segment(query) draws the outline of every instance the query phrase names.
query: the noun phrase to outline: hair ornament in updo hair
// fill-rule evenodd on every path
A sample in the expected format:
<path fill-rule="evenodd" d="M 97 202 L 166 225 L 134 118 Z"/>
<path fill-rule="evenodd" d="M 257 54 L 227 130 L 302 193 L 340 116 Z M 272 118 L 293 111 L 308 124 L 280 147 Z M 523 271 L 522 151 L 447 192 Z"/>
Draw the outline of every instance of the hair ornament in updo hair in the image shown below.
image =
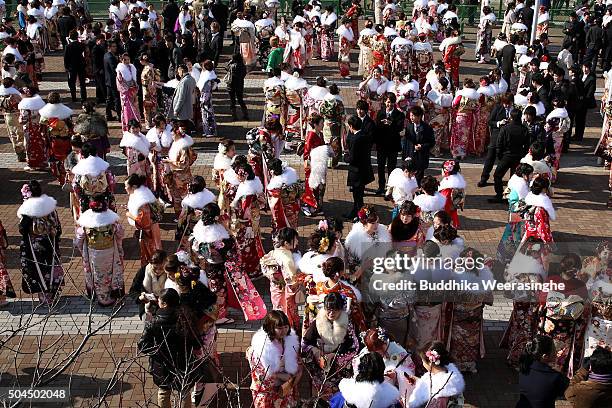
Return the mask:
<path fill-rule="evenodd" d="M 248 177 L 248 175 L 247 171 L 243 168 L 239 168 L 236 172 L 237 175 L 241 177 Z"/>
<path fill-rule="evenodd" d="M 327 220 L 320 220 L 318 224 L 318 229 L 322 231 L 327 231 L 329 228 Z"/>
<path fill-rule="evenodd" d="M 430 362 L 431 363 L 435 365 L 440 365 L 440 356 L 436 350 L 428 350 L 425 354 L 428 359 Z"/>
<path fill-rule="evenodd" d="M 448 160 L 446 160 L 443 164 L 443 171 L 445 176 L 448 176 L 453 170 L 456 165 L 456 161 L 452 159 Z"/>
<path fill-rule="evenodd" d="M 371 213 L 371 209 L 368 207 L 362 207 L 358 212 L 357 216 L 358 216 L 359 221 L 363 223 L 366 223 Z"/>
<path fill-rule="evenodd" d="M 222 154 L 226 154 L 227 153 L 227 149 L 225 145 L 221 143 L 219 143 L 218 146 L 218 152 Z"/>
<path fill-rule="evenodd" d="M 220 240 L 221 241 L 215 241 L 213 244 L 214 248 L 218 250 L 223 249 L 225 247 L 225 243 L 224 242 Z"/>
<path fill-rule="evenodd" d="M 92 211 L 97 212 L 103 212 L 107 210 L 107 206 L 105 201 L 99 201 L 94 200 L 90 201 L 88 206 Z"/>
<path fill-rule="evenodd" d="M 20 192 L 24 201 L 32 197 L 32 193 L 29 185 L 27 183 L 23 185 Z"/>
<path fill-rule="evenodd" d="M 323 237 L 320 241 L 319 245 L 318 252 L 323 253 L 327 252 L 329 248 L 330 242 L 330 241 L 328 237 Z"/>

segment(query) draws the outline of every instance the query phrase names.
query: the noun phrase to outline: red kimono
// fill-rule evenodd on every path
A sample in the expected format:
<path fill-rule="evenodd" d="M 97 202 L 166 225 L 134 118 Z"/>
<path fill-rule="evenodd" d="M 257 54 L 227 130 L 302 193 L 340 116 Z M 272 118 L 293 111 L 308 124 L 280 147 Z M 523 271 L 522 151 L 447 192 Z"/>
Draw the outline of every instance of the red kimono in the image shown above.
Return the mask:
<path fill-rule="evenodd" d="M 310 152 L 315 148 L 321 146 L 325 144 L 322 134 L 317 134 L 315 131 L 311 130 L 307 132 L 305 143 L 303 157 L 305 162 L 310 160 Z M 311 207 L 317 208 L 317 202 L 316 197 L 313 191 L 309 186 L 308 182 L 310 174 L 310 167 L 305 167 L 305 191 L 301 198 L 301 201 Z"/>
<path fill-rule="evenodd" d="M 461 43 L 461 39 L 458 37 L 453 37 L 453 38 L 443 40 L 448 42 L 443 52 L 443 61 L 446 69 L 450 74 L 451 80 L 454 87 L 459 87 L 459 69 L 460 61 L 459 46 L 463 47 Z"/>

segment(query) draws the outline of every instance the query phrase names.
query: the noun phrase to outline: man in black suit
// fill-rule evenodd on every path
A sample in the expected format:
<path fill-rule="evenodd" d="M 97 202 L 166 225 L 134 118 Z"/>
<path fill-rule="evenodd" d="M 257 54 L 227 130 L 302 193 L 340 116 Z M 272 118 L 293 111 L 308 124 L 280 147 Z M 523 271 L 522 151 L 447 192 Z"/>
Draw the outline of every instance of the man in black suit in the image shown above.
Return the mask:
<path fill-rule="evenodd" d="M 549 97 L 549 91 L 547 87 L 546 89 L 545 83 L 545 79 L 541 73 L 537 73 L 532 76 L 531 81 L 532 91 L 538 95 L 540 101 L 544 105 L 545 109 L 545 113 L 548 114 L 552 110 L 552 106 Z"/>
<path fill-rule="evenodd" d="M 374 141 L 376 126 L 374 121 L 369 115 L 369 103 L 366 101 L 361 99 L 356 102 L 356 113 L 358 117 L 362 120 L 362 127 L 361 132 L 369 138 L 370 142 L 370 152 Z"/>
<path fill-rule="evenodd" d="M 513 109 L 510 114 L 510 121 L 500 131 L 497 140 L 497 157 L 499 161 L 494 173 L 494 185 L 496 196 L 488 201 L 494 203 L 503 203 L 503 179 L 507 171 L 515 168 L 528 151 L 529 141 L 528 129 L 521 123 L 522 112 L 517 109 Z"/>
<path fill-rule="evenodd" d="M 220 30 L 220 24 L 216 21 L 211 24 L 211 35 L 210 46 L 211 54 L 210 58 L 214 63 L 216 68 L 222 52 L 223 46 L 223 34 Z"/>
<path fill-rule="evenodd" d="M 371 163 L 370 152 L 370 142 L 367 136 L 361 132 L 362 122 L 357 115 L 353 115 L 348 118 L 347 122 L 349 133 L 347 137 L 347 152 L 345 155 L 345 160 L 348 164 L 347 186 L 351 188 L 353 196 L 353 206 L 351 212 L 344 216 L 348 219 L 353 219 L 364 204 L 364 198 L 365 186 L 375 179 Z"/>
<path fill-rule="evenodd" d="M 81 103 L 84 103 L 87 98 L 84 56 L 86 45 L 78 41 L 78 34 L 76 31 L 72 31 L 69 36 L 69 42 L 65 48 L 64 60 L 64 64 L 68 77 L 68 84 L 72 98 L 72 102 L 76 102 L 76 82 L 78 77 L 80 88 Z"/>
<path fill-rule="evenodd" d="M 375 140 L 377 152 L 378 188 L 376 195 L 383 195 L 385 191 L 385 166 L 387 166 L 387 174 L 389 174 L 396 168 L 397 162 L 397 156 L 401 149 L 401 138 L 400 133 L 403 129 L 404 125 L 405 115 L 396 108 L 396 95 L 392 93 L 386 93 L 383 99 L 384 107 L 377 113 L 375 133 Z"/>
<path fill-rule="evenodd" d="M 162 12 L 164 26 L 164 30 L 171 32 L 174 30 L 174 26 L 177 19 L 180 13 L 180 9 L 175 0 L 169 0 L 165 6 Z"/>
<path fill-rule="evenodd" d="M 521 8 L 518 12 L 518 17 L 522 22 L 522 23 L 526 25 L 528 29 L 527 34 L 527 38 L 530 38 L 532 27 L 534 15 L 534 11 L 531 7 L 534 5 L 533 0 L 525 0 L 525 7 Z"/>
<path fill-rule="evenodd" d="M 112 110 L 115 110 L 119 117 L 121 113 L 121 106 L 119 94 L 116 83 L 116 69 L 118 64 L 117 53 L 117 44 L 114 42 L 110 42 L 108 46 L 108 50 L 104 57 L 104 72 L 107 96 L 106 103 L 106 116 L 107 120 L 115 120 L 112 116 Z"/>
<path fill-rule="evenodd" d="M 588 110 L 596 107 L 595 93 L 596 89 L 596 78 L 594 74 L 591 70 L 591 63 L 585 61 L 582 66 L 583 75 L 581 79 L 583 86 L 583 103 L 581 104 L 576 112 L 575 121 L 575 128 L 574 139 L 577 141 L 583 141 L 584 132 Z"/>
<path fill-rule="evenodd" d="M 410 122 L 406 128 L 405 133 L 405 142 L 404 149 L 402 153 L 402 159 L 411 158 L 415 166 L 416 172 L 415 177 L 419 185 L 429 164 L 430 150 L 435 146 L 435 139 L 433 130 L 430 125 L 426 123 L 422 120 L 424 112 L 422 108 L 418 106 L 414 106 L 410 110 L 409 116 Z"/>
<path fill-rule="evenodd" d="M 591 63 L 591 70 L 596 72 L 597 63 L 600 50 L 603 48 L 605 35 L 602 25 L 602 19 L 596 19 L 592 17 L 588 19 L 590 26 L 586 35 L 586 51 L 584 59 L 584 63 Z"/>
<path fill-rule="evenodd" d="M 64 48 L 68 44 L 67 39 L 71 31 L 76 29 L 77 25 L 75 17 L 71 15 L 71 11 L 69 7 L 64 7 L 62 10 L 62 15 L 58 18 L 57 23 L 58 34 L 59 34 L 61 42 Z"/>
<path fill-rule="evenodd" d="M 210 7 L 210 11 L 212 12 L 214 19 L 218 22 L 220 26 L 220 30 L 219 31 L 222 38 L 227 28 L 229 12 L 229 7 L 220 0 L 215 0 L 213 4 Z"/>
<path fill-rule="evenodd" d="M 488 117 L 488 123 L 490 131 L 490 140 L 480 180 L 477 185 L 479 187 L 484 187 L 486 186 L 497 157 L 497 139 L 501 128 L 507 124 L 510 118 L 510 113 L 513 107 L 513 94 L 509 93 L 505 93 L 501 98 L 499 103 L 494 106 Z"/>
<path fill-rule="evenodd" d="M 514 63 L 516 52 L 515 45 L 518 40 L 517 36 L 518 35 L 514 34 L 510 36 L 510 43 L 509 43 L 503 47 L 498 57 L 500 61 L 500 68 L 502 72 L 502 76 L 507 83 L 510 84 L 511 75 L 514 71 Z"/>
<path fill-rule="evenodd" d="M 96 97 L 97 103 L 106 103 L 106 86 L 104 68 L 104 56 L 107 51 L 105 36 L 99 33 L 96 37 L 96 42 L 92 50 L 92 63 L 95 81 L 96 83 Z"/>

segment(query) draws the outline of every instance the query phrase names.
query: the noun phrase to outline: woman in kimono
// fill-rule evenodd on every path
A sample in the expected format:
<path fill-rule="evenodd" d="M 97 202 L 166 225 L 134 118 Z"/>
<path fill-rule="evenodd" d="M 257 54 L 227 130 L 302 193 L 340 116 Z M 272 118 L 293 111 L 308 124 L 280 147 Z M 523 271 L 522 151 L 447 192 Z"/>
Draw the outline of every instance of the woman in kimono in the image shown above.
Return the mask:
<path fill-rule="evenodd" d="M 262 327 L 254 334 L 246 354 L 251 370 L 251 390 L 253 397 L 253 408 L 269 408 L 282 407 L 293 408 L 298 407 L 298 386 L 302 373 L 299 355 L 299 339 L 291 325 L 287 315 L 279 310 L 273 310 L 268 313 L 264 319 Z"/>
<path fill-rule="evenodd" d="M 237 175 L 232 166 L 235 163 L 248 163 L 246 156 L 242 155 L 237 155 L 230 160 L 229 167 L 223 171 L 220 181 L 218 204 L 221 210 L 220 220 L 231 233 L 233 235 L 235 232 L 234 226 L 231 222 L 235 208 L 231 205 L 235 197 L 237 189 L 240 183 Z"/>
<path fill-rule="evenodd" d="M 458 32 L 451 27 L 447 28 L 445 33 L 446 37 L 439 46 L 440 51 L 443 53 L 443 59 L 446 71 L 450 73 L 452 88 L 455 88 L 459 86 L 459 68 L 461 56 L 465 51 L 461 38 Z"/>
<path fill-rule="evenodd" d="M 351 25 L 351 20 L 344 18 L 342 21 L 342 25 L 338 28 L 337 33 L 339 37 L 339 43 L 338 62 L 340 74 L 344 79 L 350 79 L 350 52 L 355 41 L 354 34 Z"/>
<path fill-rule="evenodd" d="M 555 151 L 553 163 L 553 173 L 551 182 L 553 183 L 557 181 L 558 173 L 560 166 L 560 159 L 563 150 L 564 134 L 570 129 L 571 125 L 570 119 L 567 111 L 565 107 L 566 103 L 563 99 L 555 97 L 552 102 L 554 109 L 547 115 L 546 120 L 545 131 L 552 132 L 552 136 Z"/>
<path fill-rule="evenodd" d="M 90 100 L 83 104 L 83 112 L 78 115 L 74 121 L 74 125 L 73 129 L 75 134 L 80 136 L 84 143 L 90 143 L 95 149 L 98 156 L 105 160 L 106 154 L 110 152 L 110 147 L 108 126 L 106 118 L 101 114 L 95 111 L 96 103 Z"/>
<path fill-rule="evenodd" d="M 327 88 L 327 82 L 325 78 L 321 76 L 316 78 L 316 84 L 310 87 L 306 93 L 304 100 L 304 106 L 306 109 L 306 114 L 309 119 L 314 113 L 319 114 L 320 105 L 322 104 L 325 97 L 329 92 Z"/>
<path fill-rule="evenodd" d="M 215 183 L 216 187 L 220 189 L 222 184 L 223 176 L 225 171 L 231 168 L 232 159 L 236 154 L 236 149 L 233 140 L 229 139 L 222 139 L 218 145 L 217 154 L 216 154 L 213 162 L 212 177 Z"/>
<path fill-rule="evenodd" d="M 52 92 L 49 96 L 47 104 L 39 111 L 41 127 L 43 134 L 47 141 L 47 150 L 49 153 L 49 162 L 52 173 L 61 186 L 66 182 L 66 171 L 64 166 L 64 162 L 71 150 L 70 139 L 72 132 L 72 123 L 70 119 L 72 115 L 73 111 L 65 105 L 61 103 L 60 95 L 56 92 Z"/>
<path fill-rule="evenodd" d="M 136 174 L 143 176 L 147 178 L 147 183 L 150 184 L 151 170 L 149 159 L 148 159 L 150 151 L 154 146 L 154 142 L 150 142 L 140 131 L 140 124 L 136 119 L 132 119 L 129 124 L 129 131 L 124 131 L 122 138 L 119 145 L 123 150 L 124 154 L 127 158 L 127 175 Z"/>
<path fill-rule="evenodd" d="M 435 214 L 439 211 L 443 210 L 446 204 L 446 197 L 439 192 L 438 193 L 439 184 L 437 179 L 431 176 L 425 176 L 421 182 L 421 188 L 423 193 L 416 196 L 413 201 L 420 209 L 421 213 L 421 220 L 428 226 L 433 224 Z"/>
<path fill-rule="evenodd" d="M 263 12 L 261 16 L 262 18 L 256 21 L 254 25 L 256 30 L 258 53 L 258 60 L 261 67 L 265 70 L 267 63 L 269 54 L 271 49 L 270 40 L 274 33 L 275 27 L 275 21 L 269 17 L 268 12 Z"/>
<path fill-rule="evenodd" d="M 363 11 L 358 0 L 353 0 L 352 3 L 345 13 L 345 17 L 349 19 L 351 23 L 351 27 L 353 32 L 355 36 L 355 41 L 358 42 L 360 37 L 359 28 L 359 16 L 363 15 Z M 367 23 L 366 26 L 367 28 Z"/>
<path fill-rule="evenodd" d="M 374 28 L 377 34 L 373 38 L 371 42 L 372 56 L 372 65 L 367 69 L 370 70 L 379 66 L 381 75 L 385 74 L 386 78 L 390 77 L 389 56 L 389 43 L 384 34 L 384 27 L 378 23 Z"/>
<path fill-rule="evenodd" d="M 550 227 L 550 221 L 556 219 L 556 213 L 548 194 L 548 190 L 550 186 L 549 180 L 543 177 L 537 177 L 531 182 L 530 191 L 525 198 L 525 204 L 530 209 L 524 214 L 525 222 L 525 229 L 523 237 L 523 243 L 531 238 L 541 240 L 548 248 L 553 242 L 552 231 Z M 542 249 L 542 257 L 545 261 L 549 251 Z"/>
<path fill-rule="evenodd" d="M 212 61 L 206 60 L 203 64 L 203 70 L 197 83 L 198 88 L 200 91 L 200 105 L 202 118 L 203 134 L 206 137 L 213 137 L 217 136 L 217 128 L 212 99 L 212 93 L 217 87 L 219 81 L 214 70 L 214 65 Z"/>
<path fill-rule="evenodd" d="M 536 34 L 536 38 L 539 39 L 542 34 L 548 34 L 549 20 L 549 13 L 546 6 L 540 6 L 538 13 L 537 19 Z"/>
<path fill-rule="evenodd" d="M 274 35 L 279 38 L 279 47 L 285 48 L 289 39 L 289 25 L 287 21 L 287 17 L 281 15 L 280 22 L 274 31 Z"/>
<path fill-rule="evenodd" d="M 398 215 L 394 218 L 389 226 L 389 232 L 393 243 L 393 247 L 403 253 L 408 254 L 408 256 L 416 256 L 418 249 L 422 246 L 425 241 L 425 236 L 424 225 L 421 221 L 419 215 L 419 208 L 411 201 L 403 201 L 398 210 Z"/>
<path fill-rule="evenodd" d="M 113 211 L 108 209 L 106 202 L 102 201 L 90 201 L 88 210 L 81 213 L 77 222 L 78 226 L 76 233 L 75 242 L 82 255 L 87 294 L 91 297 L 95 296 L 99 305 L 104 307 L 112 305 L 124 295 L 124 281 L 123 250 L 122 243 L 124 231 L 119 221 L 119 216 Z"/>
<path fill-rule="evenodd" d="M 260 231 L 260 212 L 264 205 L 263 186 L 259 178 L 256 177 L 252 167 L 247 163 L 235 161 L 232 166 L 240 182 L 233 200 L 231 204 L 232 210 L 232 231 L 236 239 L 241 259 L 241 263 L 244 270 L 251 279 L 261 277 L 261 271 L 259 260 L 264 254 Z"/>
<path fill-rule="evenodd" d="M 23 131 L 19 124 L 19 114 L 18 105 L 22 98 L 20 92 L 14 86 L 14 79 L 10 77 L 2 78 L 2 84 L 0 87 L 0 111 L 3 115 L 7 130 L 7 134 L 11 142 L 14 151 L 17 157 L 18 162 L 26 162 L 26 157 L 25 146 L 23 136 Z"/>
<path fill-rule="evenodd" d="M 496 99 L 496 90 L 491 81 L 491 78 L 487 76 L 480 77 L 480 87 L 476 90 L 480 95 L 480 104 L 478 114 L 478 119 L 475 126 L 474 145 L 475 154 L 480 156 L 485 152 L 490 140 L 490 129 L 488 125 L 488 120 L 490 113 L 497 102 Z"/>
<path fill-rule="evenodd" d="M 525 209 L 525 199 L 529 192 L 529 185 L 534 169 L 530 164 L 522 163 L 517 166 L 507 185 L 508 209 L 509 214 L 507 223 L 497 250 L 497 260 L 505 264 L 509 263 L 516 252 L 522 239 L 524 231 L 524 221 L 520 212 Z"/>
<path fill-rule="evenodd" d="M 311 380 L 313 395 L 317 395 L 321 398 L 328 399 L 338 390 L 338 385 L 341 379 L 352 377 L 352 360 L 358 354 L 359 344 L 354 325 L 346 311 L 346 300 L 340 293 L 332 292 L 327 295 L 323 301 L 323 309 L 318 312 L 315 321 L 304 334 L 301 350 L 304 364 L 311 375 Z"/>
<path fill-rule="evenodd" d="M 281 229 L 287 227 L 297 229 L 298 225 L 298 219 L 300 208 L 299 201 L 301 190 L 296 171 L 290 167 L 284 167 L 280 159 L 275 158 L 268 162 L 268 167 L 272 175 L 266 187 L 266 193 L 272 217 L 272 233 L 278 232 Z"/>
<path fill-rule="evenodd" d="M 289 41 L 285 47 L 284 56 L 284 62 L 288 64 L 289 67 L 303 70 L 308 64 L 306 48 L 305 32 L 301 21 L 294 22 L 293 28 L 289 30 Z"/>
<path fill-rule="evenodd" d="M 366 20 L 365 24 L 365 28 L 359 32 L 359 38 L 357 43 L 360 49 L 359 58 L 358 75 L 365 77 L 370 71 L 370 67 L 373 65 L 372 42 L 377 33 L 373 28 L 373 22 L 370 20 Z"/>
<path fill-rule="evenodd" d="M 189 185 L 188 190 L 188 195 L 181 201 L 181 212 L 179 215 L 175 235 L 175 239 L 179 244 L 179 248 L 185 251 L 189 251 L 189 238 L 195 225 L 200 219 L 202 209 L 208 204 L 216 201 L 215 195 L 206 188 L 206 184 L 204 178 L 200 176 L 195 176 Z"/>
<path fill-rule="evenodd" d="M 163 161 L 169 164 L 170 170 L 170 181 L 168 184 L 170 195 L 176 215 L 178 216 L 181 211 L 181 202 L 187 196 L 189 184 L 192 180 L 191 166 L 195 161 L 197 156 L 192 147 L 194 143 L 193 139 L 185 133 L 185 128 L 181 125 L 175 125 L 173 132 L 173 141 L 168 154 L 168 158 Z"/>
<path fill-rule="evenodd" d="M 20 250 L 22 278 L 22 290 L 28 294 L 38 294 L 40 302 L 52 303 L 56 294 L 64 284 L 64 272 L 61 260 L 60 244 L 62 229 L 56 209 L 56 200 L 43 193 L 39 183 L 35 180 L 31 180 L 21 188 L 21 193 L 24 201 L 17 211 L 19 219 L 19 232 L 21 236 Z"/>
<path fill-rule="evenodd" d="M 338 164 L 342 151 L 343 125 L 345 114 L 344 102 L 339 94 L 339 89 L 336 84 L 332 84 L 329 88 L 329 94 L 326 95 L 320 108 L 320 112 L 324 119 L 324 123 L 323 134 L 325 142 L 333 149 L 333 155 L 330 162 L 331 166 L 335 168 Z"/>
<path fill-rule="evenodd" d="M 158 113 L 153 120 L 154 126 L 146 133 L 146 138 L 152 146 L 148 157 L 151 165 L 152 174 L 151 175 L 151 189 L 158 198 L 163 201 L 166 207 L 171 206 L 170 201 L 170 194 L 168 184 L 169 165 L 162 160 L 168 158 L 168 153 L 173 141 L 172 125 L 168 124 L 164 115 Z"/>
<path fill-rule="evenodd" d="M 338 17 L 334 11 L 334 6 L 328 6 L 325 11 L 321 17 L 321 57 L 323 61 L 330 61 L 333 56 L 334 52 L 334 34 Z"/>
<path fill-rule="evenodd" d="M 432 69 L 434 60 L 433 59 L 433 49 L 425 34 L 423 33 L 418 36 L 418 41 L 415 42 L 412 49 L 413 50 L 412 61 L 412 75 L 414 75 L 418 81 L 421 88 L 423 88 L 427 79 L 427 73 Z"/>
<path fill-rule="evenodd" d="M 44 54 L 48 49 L 48 39 L 45 27 L 40 23 L 36 17 L 30 15 L 28 18 L 28 22 L 26 28 L 26 35 L 33 47 L 34 59 L 34 66 L 33 68 L 34 76 L 31 78 L 36 86 L 41 77 L 44 70 Z M 44 21 L 44 17 L 41 15 L 41 21 Z"/>
<path fill-rule="evenodd" d="M 411 57 L 414 44 L 410 39 L 406 38 L 407 34 L 405 30 L 400 30 L 399 35 L 392 41 L 390 46 L 391 60 L 391 71 L 393 76 L 397 75 L 406 76 L 411 72 Z"/>
<path fill-rule="evenodd" d="M 293 77 L 288 78 L 285 82 L 285 88 L 287 104 L 287 111 L 284 131 L 287 136 L 288 141 L 298 140 L 304 140 L 304 133 L 306 120 L 304 102 L 306 92 L 309 86 L 305 79 L 302 78 L 302 71 L 298 69 L 294 69 Z M 284 146 L 275 146 L 275 151 L 279 156 L 282 151 Z"/>
<path fill-rule="evenodd" d="M 129 224 L 135 227 L 139 232 L 140 262 L 142 267 L 146 266 L 150 261 L 153 254 L 157 249 L 162 249 L 159 223 L 161 220 L 162 214 L 157 203 L 157 199 L 146 185 L 146 177 L 136 174 L 132 174 L 125 180 L 125 187 L 129 197 L 128 199 L 126 216 Z"/>
<path fill-rule="evenodd" d="M 271 120 L 275 120 L 283 124 L 285 123 L 286 109 L 286 98 L 285 83 L 281 78 L 280 68 L 275 68 L 274 72 L 271 73 L 269 78 L 264 83 L 263 88 L 265 100 L 264 113 L 262 124 L 264 124 Z"/>
<path fill-rule="evenodd" d="M 46 105 L 43 99 L 37 93 L 37 89 L 30 87 L 23 89 L 23 97 L 17 107 L 19 110 L 19 123 L 22 125 L 26 150 L 26 165 L 25 170 L 45 170 L 48 166 L 48 158 L 47 145 L 43 136 L 40 121 L 39 111 Z"/>
<path fill-rule="evenodd" d="M 256 62 L 255 38 L 256 34 L 254 23 L 244 18 L 243 12 L 239 12 L 236 14 L 236 18 L 231 25 L 231 30 L 236 38 L 239 45 L 239 49 L 245 64 L 249 70 L 253 68 Z"/>
<path fill-rule="evenodd" d="M 307 132 L 304 147 L 303 157 L 304 161 L 305 181 L 305 191 L 301 198 L 302 206 L 302 210 L 306 216 L 310 216 L 314 215 L 322 211 L 323 200 L 326 186 L 327 162 L 330 155 L 330 150 L 329 146 L 325 144 L 323 133 L 324 125 L 324 118 L 320 115 L 316 113 L 310 116 L 309 123 L 310 130 Z"/>
<path fill-rule="evenodd" d="M 491 49 L 493 41 L 492 36 L 492 29 L 496 21 L 496 17 L 489 6 L 484 6 L 482 9 L 480 20 L 478 27 L 476 43 L 476 57 L 479 64 L 488 63 L 491 55 Z"/>
<path fill-rule="evenodd" d="M 465 78 L 463 89 L 457 91 L 453 103 L 453 108 L 455 113 L 455 119 L 452 123 L 450 144 L 451 154 L 453 158 L 462 160 L 466 155 L 475 153 L 475 145 L 474 141 L 475 133 L 478 117 L 477 117 L 479 105 L 480 95 L 476 90 L 476 86 L 470 78 Z"/>
<path fill-rule="evenodd" d="M 430 115 L 429 124 L 433 129 L 436 142 L 430 153 L 436 157 L 440 157 L 444 153 L 449 151 L 450 147 L 450 136 L 451 108 L 454 97 L 449 88 L 449 80 L 445 77 L 438 79 L 439 87 L 433 88 L 427 93 L 424 103 L 428 108 Z"/>
<path fill-rule="evenodd" d="M 129 129 L 129 124 L 130 120 L 134 119 L 139 122 L 142 120 L 138 108 L 137 93 L 138 95 L 137 71 L 134 65 L 130 63 L 130 56 L 125 52 L 121 57 L 121 61 L 117 66 L 116 71 L 117 73 L 116 80 L 122 108 L 121 117 L 122 129 L 125 131 Z"/>
<path fill-rule="evenodd" d="M 77 200 L 78 214 L 82 213 L 88 210 L 92 201 L 102 202 L 103 201 L 110 210 L 115 211 L 115 202 L 114 191 L 116 183 L 115 178 L 109 169 L 109 163 L 95 155 L 95 148 L 86 142 L 81 149 L 81 158 L 71 170 L 73 177 L 72 184 L 72 188 Z"/>
<path fill-rule="evenodd" d="M 371 117 L 375 119 L 377 114 L 382 108 L 382 99 L 378 92 L 379 88 L 387 83 L 388 79 L 382 75 L 383 69 L 377 66 L 371 70 L 371 74 L 363 81 L 359 84 L 358 91 L 360 99 L 367 101 L 369 105 L 369 112 Z"/>
<path fill-rule="evenodd" d="M 459 222 L 458 211 L 460 208 L 463 212 L 463 208 L 465 201 L 465 196 L 466 182 L 464 178 L 461 174 L 460 163 L 452 159 L 444 161 L 442 168 L 442 178 L 438 190 L 446 198 L 444 209 L 451 217 L 452 221 L 452 226 L 458 229 L 459 227 Z"/>
<path fill-rule="evenodd" d="M 404 202 L 412 201 L 415 193 L 419 187 L 415 177 L 416 173 L 416 169 L 412 160 L 408 159 L 402 162 L 401 168 L 394 169 L 389 176 L 387 183 L 385 194 L 385 201 L 392 201 L 394 205 L 392 212 L 392 221 L 399 214 L 400 208 Z"/>
<path fill-rule="evenodd" d="M 143 96 L 143 110 L 145 125 L 147 129 L 153 128 L 153 119 L 154 115 L 157 110 L 158 100 L 157 91 L 159 87 L 160 89 L 162 84 L 160 81 L 160 71 L 153 64 L 148 61 L 150 57 L 146 54 L 142 54 L 140 57 L 140 63 L 143 67 L 141 73 L 141 80 Z"/>
<path fill-rule="evenodd" d="M 59 36 L 57 25 L 58 13 L 58 7 L 55 5 L 47 1 L 45 4 L 44 15 L 44 22 L 49 40 L 49 51 L 56 51 L 59 47 L 61 43 Z"/>

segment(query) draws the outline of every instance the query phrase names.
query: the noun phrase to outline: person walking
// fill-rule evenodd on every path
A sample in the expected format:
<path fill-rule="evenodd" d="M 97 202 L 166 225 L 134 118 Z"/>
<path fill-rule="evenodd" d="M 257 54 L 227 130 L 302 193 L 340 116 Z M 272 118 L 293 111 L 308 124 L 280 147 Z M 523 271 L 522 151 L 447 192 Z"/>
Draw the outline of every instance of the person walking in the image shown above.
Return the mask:
<path fill-rule="evenodd" d="M 345 156 L 345 160 L 348 164 L 347 186 L 350 186 L 353 196 L 353 207 L 350 213 L 346 214 L 345 218 L 350 220 L 356 217 L 358 212 L 364 206 L 364 200 L 365 186 L 375 179 L 371 163 L 370 152 L 370 141 L 366 134 L 361 132 L 363 124 L 362 120 L 356 115 L 348 117 L 347 124 L 349 132 L 346 142 L 348 151 Z"/>
<path fill-rule="evenodd" d="M 187 67 L 185 64 L 180 64 L 177 69 L 177 73 L 179 78 L 179 82 L 175 90 L 172 101 L 172 113 L 174 118 L 180 121 L 189 121 L 193 123 L 193 116 L 194 112 L 193 110 L 194 98 L 196 87 L 196 80 L 191 76 Z"/>
<path fill-rule="evenodd" d="M 242 111 L 244 120 L 249 120 L 248 112 L 246 104 L 244 101 L 244 80 L 247 74 L 247 69 L 241 54 L 239 53 L 234 53 L 231 60 L 227 65 L 226 84 L 229 94 L 231 102 L 231 110 L 233 119 L 237 120 L 236 109 L 236 101 L 237 99 Z"/>
<path fill-rule="evenodd" d="M 387 174 L 390 174 L 396 167 L 398 154 L 401 149 L 401 138 L 400 133 L 403 129 L 405 117 L 404 113 L 396 108 L 396 95 L 392 93 L 386 93 L 384 100 L 385 106 L 377 113 L 375 133 L 376 133 L 377 156 L 378 186 L 377 195 L 383 195 L 385 191 L 385 165 L 387 168 Z"/>
<path fill-rule="evenodd" d="M 508 123 L 513 105 L 513 94 L 507 93 L 501 97 L 500 101 L 492 110 L 488 117 L 488 123 L 490 130 L 490 140 L 480 180 L 477 185 L 479 187 L 484 187 L 487 185 L 489 177 L 495 163 L 497 156 L 497 141 L 501 128 Z"/>
<path fill-rule="evenodd" d="M 574 140 L 578 142 L 582 141 L 586 124 L 586 118 L 588 110 L 596 107 L 597 106 L 595 98 L 596 84 L 596 77 L 591 68 L 591 64 L 585 61 L 582 66 L 582 70 L 583 74 L 581 79 L 580 79 L 583 85 L 583 103 L 580 104 L 575 114 L 575 123 Z"/>
<path fill-rule="evenodd" d="M 503 47 L 498 58 L 500 62 L 500 68 L 502 72 L 502 76 L 505 81 L 510 85 L 510 81 L 513 71 L 514 73 L 514 65 L 516 52 L 515 45 L 517 41 L 517 37 L 515 34 L 510 36 L 510 42 Z"/>
<path fill-rule="evenodd" d="M 494 173 L 494 185 L 496 196 L 488 201 L 492 203 L 503 203 L 503 178 L 509 169 L 513 170 L 520 162 L 521 158 L 527 153 L 529 145 L 529 135 L 528 130 L 521 122 L 522 112 L 517 109 L 513 109 L 510 113 L 510 121 L 500 131 L 497 140 L 497 158 L 499 162 Z"/>
<path fill-rule="evenodd" d="M 76 82 L 78 77 L 80 89 L 81 102 L 84 103 L 87 98 L 85 68 L 85 49 L 86 45 L 78 40 L 78 32 L 74 30 L 69 33 L 68 43 L 65 48 L 64 61 L 64 66 L 68 75 L 68 84 L 72 98 L 72 102 L 76 102 Z"/>
<path fill-rule="evenodd" d="M 114 110 L 120 118 L 121 112 L 121 104 L 116 78 L 116 71 L 118 63 L 117 52 L 117 42 L 109 42 L 108 50 L 104 56 L 103 61 L 104 74 L 106 89 L 106 117 L 107 121 L 116 120 L 112 115 L 112 111 Z"/>
<path fill-rule="evenodd" d="M 422 108 L 418 106 L 413 106 L 410 111 L 410 122 L 407 127 L 405 133 L 405 140 L 403 148 L 402 159 L 410 158 L 414 161 L 416 172 L 415 177 L 419 185 L 429 164 L 430 151 L 435 144 L 435 139 L 433 130 L 430 125 L 423 121 L 423 117 L 424 113 Z"/>

